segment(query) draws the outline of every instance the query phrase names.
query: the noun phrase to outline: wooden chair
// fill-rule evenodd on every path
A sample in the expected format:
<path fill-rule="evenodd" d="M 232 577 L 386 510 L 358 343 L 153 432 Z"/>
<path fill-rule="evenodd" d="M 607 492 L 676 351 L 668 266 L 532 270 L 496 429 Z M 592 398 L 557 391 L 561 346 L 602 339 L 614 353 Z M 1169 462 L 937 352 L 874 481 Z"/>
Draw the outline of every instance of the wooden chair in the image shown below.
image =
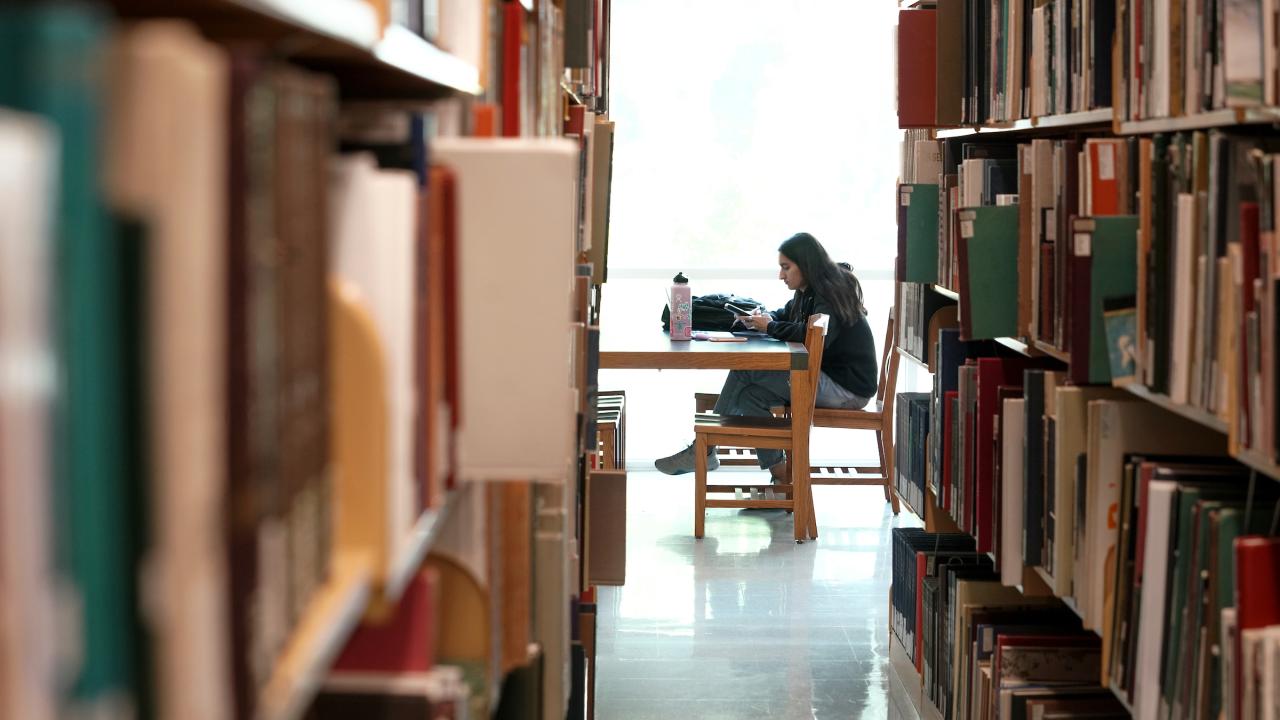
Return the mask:
<path fill-rule="evenodd" d="M 891 308 L 883 341 L 876 396 L 866 409 L 856 410 L 815 408 L 813 415 L 813 426 L 859 430 L 871 430 L 875 432 L 879 457 L 879 466 L 810 466 L 810 483 L 816 485 L 883 486 L 885 500 L 890 503 L 895 516 L 900 512 L 900 504 L 894 488 L 893 473 L 894 452 L 893 437 L 893 418 L 895 389 L 900 357 L 894 350 L 896 322 Z M 722 465 L 753 465 L 757 463 L 753 449 L 737 447 L 717 446 L 717 457 Z M 719 397 L 714 393 L 699 393 L 695 395 L 696 412 L 710 412 Z M 788 413 L 785 407 L 774 408 L 775 415 L 784 416 Z"/>
<path fill-rule="evenodd" d="M 885 500 L 891 504 L 894 516 L 900 513 L 900 506 L 893 479 L 894 447 L 894 432 L 893 419 L 895 390 L 900 357 L 894 349 L 895 319 L 891 309 L 884 339 L 876 396 L 866 408 L 855 410 L 831 408 L 815 408 L 813 415 L 813 427 L 820 427 L 875 431 L 880 464 L 874 467 L 810 466 L 810 483 L 816 485 L 882 486 Z"/>
<path fill-rule="evenodd" d="M 699 539 L 704 536 L 705 516 L 707 508 L 778 508 L 793 511 L 797 542 L 807 536 L 816 537 L 816 526 L 806 480 L 796 483 L 795 471 L 789 469 L 790 482 L 783 484 L 739 482 L 723 485 L 708 485 L 707 448 L 713 445 L 791 450 L 793 442 L 792 417 L 745 417 L 700 413 L 695 416 L 695 511 L 694 536 Z M 810 317 L 805 343 L 808 354 L 807 369 L 802 377 L 806 387 L 797 392 L 793 375 L 792 396 L 808 397 L 808 410 L 813 411 L 813 401 L 821 371 L 821 361 L 828 320 L 827 316 L 819 314 Z M 736 498 L 738 491 L 766 490 L 783 491 L 787 495 L 781 499 Z M 709 494 L 735 493 L 733 498 L 708 498 Z M 806 527 L 810 532 L 805 534 L 801 527 Z M 804 441 L 809 437 L 806 429 Z"/>

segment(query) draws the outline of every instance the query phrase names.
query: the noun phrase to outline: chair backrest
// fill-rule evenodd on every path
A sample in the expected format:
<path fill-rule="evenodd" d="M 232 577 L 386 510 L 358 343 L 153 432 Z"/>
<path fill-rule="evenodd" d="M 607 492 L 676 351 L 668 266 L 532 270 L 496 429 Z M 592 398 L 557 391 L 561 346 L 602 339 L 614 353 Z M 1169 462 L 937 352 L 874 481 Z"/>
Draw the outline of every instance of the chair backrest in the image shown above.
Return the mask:
<path fill-rule="evenodd" d="M 896 381 L 896 375 L 898 355 L 894 349 L 896 333 L 894 307 L 889 310 L 886 330 L 882 347 L 881 359 L 875 401 L 884 402 L 886 393 Z"/>
<path fill-rule="evenodd" d="M 809 403 L 808 414 L 812 417 L 816 399 L 816 395 L 821 375 L 821 364 L 829 321 L 829 316 L 822 314 L 813 314 L 809 318 L 805 342 L 807 353 L 807 369 L 804 375 L 804 381 L 809 391 Z"/>

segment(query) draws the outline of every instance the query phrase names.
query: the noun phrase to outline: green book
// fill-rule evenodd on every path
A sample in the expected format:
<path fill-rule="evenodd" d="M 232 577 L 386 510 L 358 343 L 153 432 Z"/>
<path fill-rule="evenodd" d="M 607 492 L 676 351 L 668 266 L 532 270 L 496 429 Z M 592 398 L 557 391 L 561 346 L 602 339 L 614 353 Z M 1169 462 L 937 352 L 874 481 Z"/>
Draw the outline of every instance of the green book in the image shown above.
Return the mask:
<path fill-rule="evenodd" d="M 960 234 L 959 260 L 961 281 L 960 318 L 963 339 L 970 340 L 1017 336 L 1018 313 L 1018 269 L 1019 213 L 1017 204 L 974 208 L 961 211 L 959 216 Z"/>
<path fill-rule="evenodd" d="M 1093 217 L 1094 230 L 1091 239 L 1085 243 L 1092 248 L 1080 248 L 1077 242 L 1077 250 L 1091 250 L 1089 269 L 1089 320 L 1088 379 L 1090 384 L 1109 384 L 1112 379 L 1104 313 L 1104 302 L 1111 298 L 1131 297 L 1136 294 L 1137 264 L 1137 238 L 1138 220 L 1136 216 Z"/>
<path fill-rule="evenodd" d="M 47 117 L 59 130 L 61 149 L 55 234 L 55 320 L 60 368 L 54 444 L 54 518 L 57 567 L 71 593 L 66 606 L 77 609 L 76 625 L 64 626 L 81 662 L 72 670 L 68 711 L 92 713 L 94 704 L 121 702 L 132 686 L 132 587 L 138 581 L 129 563 L 125 435 L 122 408 L 118 247 L 100 195 L 98 158 L 107 29 L 106 16 L 86 4 L 54 2 L 0 7 L 0 104 Z"/>
<path fill-rule="evenodd" d="M 902 184 L 899 189 L 900 203 L 906 216 L 905 270 L 904 281 L 909 282 L 936 284 L 938 280 L 938 211 L 939 205 L 938 184 Z"/>
<path fill-rule="evenodd" d="M 1161 707 L 1171 708 L 1181 689 L 1181 668 L 1183 628 L 1189 596 L 1188 581 L 1192 572 L 1196 546 L 1194 534 L 1194 510 L 1197 503 L 1211 500 L 1240 498 L 1242 488 L 1235 482 L 1228 481 L 1214 484 L 1179 483 L 1171 525 L 1173 539 L 1164 640 L 1161 691 Z"/>

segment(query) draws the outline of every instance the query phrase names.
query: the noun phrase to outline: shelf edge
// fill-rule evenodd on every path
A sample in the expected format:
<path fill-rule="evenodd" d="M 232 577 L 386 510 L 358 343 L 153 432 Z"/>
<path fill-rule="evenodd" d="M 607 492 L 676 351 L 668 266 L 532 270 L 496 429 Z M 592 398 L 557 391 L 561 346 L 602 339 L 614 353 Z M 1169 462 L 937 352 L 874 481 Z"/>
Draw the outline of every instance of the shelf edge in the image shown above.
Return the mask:
<path fill-rule="evenodd" d="M 318 691 L 328 670 L 339 654 L 346 641 L 362 619 L 372 593 L 372 562 L 367 554 L 355 552 L 339 553 L 332 560 L 330 579 L 314 596 L 284 651 L 280 655 L 271 679 L 260 695 L 257 712 L 258 720 L 295 720 L 303 714 Z"/>

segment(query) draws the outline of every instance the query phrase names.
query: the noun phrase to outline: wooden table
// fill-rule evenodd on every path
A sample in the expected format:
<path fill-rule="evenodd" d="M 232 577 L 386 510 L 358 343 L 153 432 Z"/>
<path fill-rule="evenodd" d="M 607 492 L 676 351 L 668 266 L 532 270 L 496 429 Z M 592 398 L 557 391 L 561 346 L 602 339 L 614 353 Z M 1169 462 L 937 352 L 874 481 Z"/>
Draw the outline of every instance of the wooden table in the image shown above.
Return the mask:
<path fill-rule="evenodd" d="M 601 327 L 600 369 L 699 369 L 786 370 L 792 373 L 793 398 L 792 449 L 789 461 L 792 468 L 808 468 L 812 398 L 796 396 L 805 393 L 805 383 L 798 381 L 809 365 L 804 343 L 785 342 L 753 337 L 746 342 L 673 341 L 659 328 L 651 328 Z M 811 493 L 808 472 L 793 472 L 794 497 L 795 539 L 800 542 L 817 537 L 817 527 L 810 509 Z"/>

